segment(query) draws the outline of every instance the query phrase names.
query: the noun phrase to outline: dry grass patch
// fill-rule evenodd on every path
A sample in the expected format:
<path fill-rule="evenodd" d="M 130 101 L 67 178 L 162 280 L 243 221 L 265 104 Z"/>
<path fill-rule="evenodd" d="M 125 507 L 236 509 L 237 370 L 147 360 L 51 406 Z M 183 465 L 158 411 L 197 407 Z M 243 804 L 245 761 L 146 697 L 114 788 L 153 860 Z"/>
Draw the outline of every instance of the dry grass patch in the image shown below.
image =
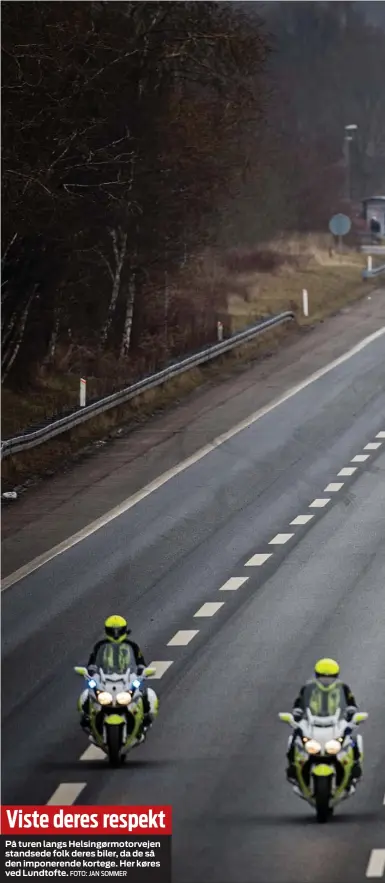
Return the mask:
<path fill-rule="evenodd" d="M 237 331 L 264 316 L 277 313 L 289 309 L 294 309 L 300 325 L 311 325 L 337 312 L 348 303 L 354 302 L 367 291 L 360 273 L 364 265 L 362 255 L 352 250 L 341 255 L 331 252 L 322 245 L 321 237 L 307 237 L 305 242 L 292 240 L 281 243 L 282 253 L 290 258 L 285 260 L 270 273 L 260 272 L 239 272 L 239 280 L 245 288 L 245 295 L 233 294 L 229 299 L 229 311 L 231 315 L 233 331 Z M 309 318 L 304 317 L 302 313 L 302 289 L 308 290 Z"/>

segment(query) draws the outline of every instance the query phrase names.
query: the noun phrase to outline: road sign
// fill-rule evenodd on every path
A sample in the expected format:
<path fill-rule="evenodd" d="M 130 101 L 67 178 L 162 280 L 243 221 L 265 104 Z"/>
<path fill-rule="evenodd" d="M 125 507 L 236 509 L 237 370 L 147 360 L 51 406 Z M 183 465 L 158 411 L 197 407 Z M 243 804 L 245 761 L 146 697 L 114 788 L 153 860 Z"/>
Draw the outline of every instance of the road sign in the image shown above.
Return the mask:
<path fill-rule="evenodd" d="M 344 236 L 350 231 L 351 227 L 351 222 L 348 216 L 340 213 L 332 217 L 329 223 L 329 228 L 332 234 L 336 236 Z"/>

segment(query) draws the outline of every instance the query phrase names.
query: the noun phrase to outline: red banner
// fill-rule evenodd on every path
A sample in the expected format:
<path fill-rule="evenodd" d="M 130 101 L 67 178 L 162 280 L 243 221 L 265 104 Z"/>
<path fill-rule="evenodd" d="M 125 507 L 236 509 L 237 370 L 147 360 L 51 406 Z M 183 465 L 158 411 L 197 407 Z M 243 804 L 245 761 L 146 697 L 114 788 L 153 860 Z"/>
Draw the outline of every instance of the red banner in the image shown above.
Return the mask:
<path fill-rule="evenodd" d="M 172 806 L 79 806 L 69 807 L 40 806 L 35 808 L 28 806 L 9 806 L 1 806 L 1 834 L 6 835 L 44 835 L 61 834 L 121 835 L 172 835 Z"/>

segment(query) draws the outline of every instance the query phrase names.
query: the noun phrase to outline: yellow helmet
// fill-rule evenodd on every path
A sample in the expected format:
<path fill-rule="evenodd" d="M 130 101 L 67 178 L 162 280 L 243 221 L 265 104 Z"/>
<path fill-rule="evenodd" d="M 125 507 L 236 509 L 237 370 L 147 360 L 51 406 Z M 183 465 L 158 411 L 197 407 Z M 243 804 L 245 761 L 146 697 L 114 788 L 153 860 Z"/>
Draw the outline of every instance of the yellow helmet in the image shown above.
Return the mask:
<path fill-rule="evenodd" d="M 323 658 L 316 662 L 314 671 L 317 678 L 337 678 L 340 672 L 340 668 L 338 663 L 334 660 L 329 658 Z"/>
<path fill-rule="evenodd" d="M 106 636 L 108 640 L 118 643 L 122 642 L 126 639 L 128 634 L 127 621 L 122 617 L 118 615 L 112 615 L 107 618 L 104 624 Z"/>

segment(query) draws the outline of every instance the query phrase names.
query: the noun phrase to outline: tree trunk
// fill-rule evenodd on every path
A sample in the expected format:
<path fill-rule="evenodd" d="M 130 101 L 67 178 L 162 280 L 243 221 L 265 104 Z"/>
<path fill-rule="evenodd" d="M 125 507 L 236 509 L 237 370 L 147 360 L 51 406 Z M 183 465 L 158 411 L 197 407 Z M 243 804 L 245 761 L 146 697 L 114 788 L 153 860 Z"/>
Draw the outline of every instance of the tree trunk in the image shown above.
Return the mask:
<path fill-rule="evenodd" d="M 111 229 L 110 234 L 112 239 L 115 262 L 115 268 L 113 273 L 111 272 L 113 283 L 111 296 L 107 318 L 101 335 L 102 343 L 105 346 L 115 310 L 118 297 L 119 296 L 122 270 L 127 250 L 127 234 L 120 229 L 117 231 Z"/>
<path fill-rule="evenodd" d="M 7 364 L 2 376 L 2 383 L 4 383 L 16 358 L 22 343 L 30 306 L 34 296 L 36 288 L 34 288 L 29 297 L 22 313 L 18 330 L 12 354 L 7 360 Z M 9 349 L 6 355 L 8 356 Z"/>
<path fill-rule="evenodd" d="M 128 286 L 128 293 L 127 297 L 125 318 L 123 335 L 122 340 L 120 354 L 120 359 L 127 357 L 130 347 L 133 318 L 136 290 L 136 272 L 133 270 L 130 275 Z"/>
<path fill-rule="evenodd" d="M 53 329 L 51 335 L 46 356 L 43 362 L 44 367 L 53 362 L 55 355 L 60 323 L 60 315 L 58 311 L 55 311 L 56 315 Z"/>
<path fill-rule="evenodd" d="M 16 324 L 17 318 L 17 314 L 15 311 L 10 318 L 9 322 L 3 321 L 2 324 L 2 354 L 4 354 L 4 349 L 12 337 L 13 332 Z M 3 355 L 2 360 L 3 362 Z"/>

